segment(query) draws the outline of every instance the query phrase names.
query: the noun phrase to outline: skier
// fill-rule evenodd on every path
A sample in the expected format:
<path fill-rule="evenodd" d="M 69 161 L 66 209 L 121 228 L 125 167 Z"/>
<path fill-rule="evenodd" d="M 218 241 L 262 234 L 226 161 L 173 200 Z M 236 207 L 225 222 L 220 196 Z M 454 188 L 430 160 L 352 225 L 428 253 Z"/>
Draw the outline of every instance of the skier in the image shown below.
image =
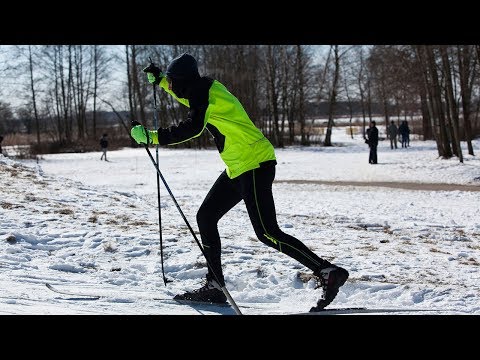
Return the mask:
<path fill-rule="evenodd" d="M 165 73 L 152 64 L 144 69 L 149 82 L 159 86 L 181 103 L 189 108 L 188 118 L 176 125 L 156 130 L 148 130 L 136 121 L 132 122 L 131 135 L 138 144 L 149 144 L 172 145 L 187 141 L 198 136 L 206 129 L 211 133 L 226 168 L 217 179 L 204 200 L 197 213 L 197 220 L 203 247 L 209 266 L 204 285 L 198 289 L 175 296 L 175 299 L 217 303 L 224 303 L 228 300 L 220 289 L 225 285 L 221 262 L 221 243 L 217 225 L 220 219 L 231 209 L 243 199 L 255 232 L 259 240 L 298 261 L 311 270 L 323 292 L 316 305 L 309 311 L 319 311 L 331 303 L 349 276 L 348 271 L 319 257 L 296 238 L 281 231 L 277 223 L 275 207 L 272 192 L 272 185 L 275 175 L 276 159 L 273 146 L 250 119 L 238 99 L 227 90 L 219 81 L 206 76 L 199 75 L 196 59 L 188 53 L 184 53 L 171 61 Z"/>

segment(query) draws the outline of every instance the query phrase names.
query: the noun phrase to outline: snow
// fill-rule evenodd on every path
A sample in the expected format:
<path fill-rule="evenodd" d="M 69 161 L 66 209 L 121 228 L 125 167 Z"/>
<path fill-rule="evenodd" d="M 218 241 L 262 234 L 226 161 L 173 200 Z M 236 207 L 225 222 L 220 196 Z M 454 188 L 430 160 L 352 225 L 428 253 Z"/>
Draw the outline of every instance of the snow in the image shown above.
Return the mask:
<path fill-rule="evenodd" d="M 368 148 L 359 134 L 350 140 L 343 128 L 335 128 L 333 134 L 334 147 L 290 147 L 276 150 L 278 165 L 273 188 L 279 226 L 301 240 L 320 256 L 349 270 L 350 277 L 330 307 L 355 307 L 429 309 L 429 314 L 480 314 L 480 191 L 480 159 L 468 154 L 463 142 L 464 164 L 455 159 L 439 159 L 434 141 L 412 140 L 410 148 L 391 150 L 388 141 L 379 142 L 377 166 L 368 164 Z M 165 275 L 171 282 L 163 284 L 160 259 L 156 172 L 144 148 L 108 151 L 108 162 L 100 161 L 101 152 L 43 155 L 37 160 L 15 160 L 0 155 L 0 287 L 0 314 L 138 314 L 142 315 L 235 314 L 231 308 L 191 307 L 153 298 L 167 298 L 199 286 L 206 272 L 205 260 L 165 187 L 161 183 L 161 210 Z M 256 239 L 244 205 L 240 203 L 219 222 L 222 241 L 222 256 L 227 289 L 238 304 L 251 306 L 240 308 L 244 315 L 280 314 L 308 311 L 322 293 L 308 277 L 309 270 L 289 257 L 266 246 Z M 159 149 L 160 169 L 184 214 L 199 238 L 195 218 L 196 212 L 211 186 L 224 168 L 216 150 L 191 150 L 170 147 Z M 55 293 L 46 288 L 45 283 L 67 292 L 103 296 L 97 300 Z M 467 186 L 447 189 L 411 189 L 422 184 L 446 184 Z M 396 187 L 381 186 L 380 182 L 399 183 Z M 476 140 L 473 147 L 478 154 L 480 141 Z"/>

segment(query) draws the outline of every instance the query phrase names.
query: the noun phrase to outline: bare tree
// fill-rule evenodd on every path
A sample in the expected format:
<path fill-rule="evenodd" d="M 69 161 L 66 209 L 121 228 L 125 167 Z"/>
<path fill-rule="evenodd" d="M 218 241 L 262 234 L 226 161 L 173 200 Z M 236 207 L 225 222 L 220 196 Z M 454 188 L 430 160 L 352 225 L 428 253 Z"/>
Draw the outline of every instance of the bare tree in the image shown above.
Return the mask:
<path fill-rule="evenodd" d="M 266 47 L 265 68 L 265 72 L 267 84 L 268 109 L 270 109 L 269 113 L 271 114 L 273 135 L 273 141 L 275 146 L 283 146 L 283 137 L 280 133 L 279 124 L 279 75 L 278 77 L 279 69 L 278 55 L 279 47 L 274 45 L 269 45 Z"/>
<path fill-rule="evenodd" d="M 461 162 L 463 163 L 463 157 L 460 143 L 459 126 L 459 117 L 453 90 L 452 74 L 450 62 L 446 46 L 439 46 L 439 50 L 441 55 L 445 77 L 445 88 L 447 104 L 447 110 L 451 114 L 451 118 L 453 131 L 453 137 L 452 141 L 454 145 L 455 152 Z"/>
<path fill-rule="evenodd" d="M 34 111 L 34 115 L 36 127 L 37 143 L 38 144 L 40 144 L 40 134 L 39 119 L 36 100 L 35 86 L 34 81 L 33 65 L 32 48 L 30 44 L 28 48 L 29 52 L 29 60 L 30 80 L 32 96 L 32 104 Z"/>
<path fill-rule="evenodd" d="M 307 71 L 308 63 L 307 56 L 305 53 L 304 47 L 298 44 L 296 47 L 296 72 L 297 86 L 294 88 L 298 88 L 298 121 L 300 124 L 300 129 L 301 145 L 309 145 L 309 141 L 307 138 L 305 128 L 305 104 L 306 98 L 305 93 L 307 85 L 308 85 L 307 80 L 308 76 Z M 290 127 L 294 130 L 293 120 L 292 119 Z M 294 138 L 292 132 L 291 138 L 293 143 Z"/>
<path fill-rule="evenodd" d="M 97 116 L 98 108 L 97 101 L 99 94 L 110 80 L 113 66 L 112 64 L 115 58 L 114 55 L 108 53 L 106 46 L 94 45 L 90 49 L 91 66 L 93 71 L 93 83 L 91 93 L 93 99 L 92 118 L 92 129 L 93 137 L 97 139 Z"/>
<path fill-rule="evenodd" d="M 135 119 L 139 119 L 142 124 L 146 124 L 145 106 L 146 90 L 144 85 L 142 89 L 142 83 L 140 77 L 144 80 L 145 74 L 138 69 L 142 67 L 139 63 L 140 58 L 141 47 L 135 45 L 131 45 L 130 48 L 131 52 L 129 62 L 129 85 L 131 88 L 130 94 L 132 98 L 133 107 Z"/>
<path fill-rule="evenodd" d="M 332 45 L 333 50 L 334 54 L 334 73 L 329 100 L 329 107 L 327 128 L 325 137 L 324 146 L 332 146 L 331 137 L 332 132 L 332 128 L 334 124 L 334 117 L 336 105 L 337 97 L 338 86 L 340 75 L 340 57 L 339 52 L 338 45 Z"/>
<path fill-rule="evenodd" d="M 447 158 L 452 158 L 452 151 L 451 149 L 447 131 L 444 109 L 442 103 L 441 91 L 440 84 L 437 67 L 436 59 L 433 46 L 425 46 L 426 53 L 427 57 L 427 61 L 429 72 L 432 89 L 432 94 L 433 106 L 434 110 L 438 117 L 438 121 L 440 138 L 442 147 L 442 157 Z"/>
<path fill-rule="evenodd" d="M 362 79 L 364 70 L 363 67 L 363 47 L 355 46 L 351 47 L 350 56 L 344 58 L 342 69 L 343 87 L 349 113 L 349 123 L 350 127 L 349 131 L 352 139 L 354 138 L 353 124 L 352 123 L 355 110 L 354 107 L 359 101 L 362 110 L 363 118 L 363 134 L 365 134 L 365 129 L 366 117 L 364 102 L 364 85 Z"/>
<path fill-rule="evenodd" d="M 437 113 L 434 106 L 433 95 L 433 91 L 430 85 L 428 64 L 426 57 L 426 46 L 417 45 L 415 47 L 416 55 L 418 60 L 418 64 L 422 70 L 423 82 L 424 83 L 425 105 L 426 111 L 431 122 L 432 134 L 436 142 L 439 156 L 443 156 L 443 150 L 441 141 L 438 130 L 438 120 Z M 425 123 L 425 116 L 424 119 L 424 129 L 426 128 Z"/>
<path fill-rule="evenodd" d="M 365 55 L 364 56 L 365 49 L 364 45 L 357 47 L 353 47 L 356 51 L 356 61 L 352 63 L 355 68 L 354 71 L 357 75 L 356 77 L 358 92 L 360 99 L 360 103 L 362 114 L 363 123 L 362 130 L 363 138 L 366 138 L 366 91 L 367 85 L 366 81 L 368 77 L 366 76 Z"/>
<path fill-rule="evenodd" d="M 94 73 L 93 96 L 93 113 L 92 120 L 93 124 L 92 125 L 93 135 L 96 139 L 97 136 L 96 131 L 97 127 L 96 125 L 96 121 L 97 105 L 96 107 L 98 85 L 99 73 L 99 66 L 100 60 L 99 62 L 100 54 L 99 48 L 96 44 L 93 47 L 93 61 Z"/>
<path fill-rule="evenodd" d="M 133 99 L 131 81 L 130 62 L 129 45 L 125 46 L 126 67 L 127 82 L 128 98 L 129 105 L 130 119 L 134 119 L 134 114 Z"/>
<path fill-rule="evenodd" d="M 472 142 L 472 129 L 470 117 L 471 111 L 471 101 L 473 86 L 476 76 L 476 61 L 473 55 L 473 46 L 469 45 L 457 45 L 457 52 L 459 72 L 460 88 L 463 113 L 463 119 L 466 142 L 467 140 L 468 153 L 473 156 L 474 152 Z M 480 61 L 479 57 L 478 61 Z"/>
<path fill-rule="evenodd" d="M 17 46 L 15 53 L 27 59 L 28 77 L 29 78 L 28 85 L 28 91 L 31 98 L 31 102 L 33 110 L 33 117 L 35 121 L 36 139 L 38 145 L 40 142 L 40 133 L 39 116 L 37 102 L 37 93 L 35 83 L 35 77 L 34 67 L 36 66 L 34 58 L 34 51 L 32 51 L 32 45 L 28 45 L 27 47 L 21 46 Z M 32 117 L 26 113 L 26 108 L 22 108 L 22 118 L 26 118 L 30 119 Z M 30 126 L 27 124 L 27 128 L 30 134 Z"/>
<path fill-rule="evenodd" d="M 58 45 L 54 47 L 55 55 L 55 81 L 57 90 L 56 97 L 56 102 L 59 109 L 58 124 L 59 137 L 59 141 L 62 142 L 65 138 L 69 139 L 69 133 L 67 129 L 68 125 L 68 109 L 69 111 L 67 96 L 67 92 L 65 82 L 65 74 L 63 60 L 63 47 Z"/>
<path fill-rule="evenodd" d="M 390 122 L 390 108 L 389 103 L 391 95 L 390 87 L 391 81 L 390 77 L 392 74 L 391 68 L 392 64 L 391 57 L 389 53 L 389 47 L 384 45 L 379 45 L 373 47 L 369 57 L 369 69 L 372 76 L 372 84 L 378 102 L 382 104 L 385 121 L 385 129 L 387 129 Z M 388 136 L 388 130 L 387 132 L 387 138 Z"/>
<path fill-rule="evenodd" d="M 91 69 L 93 66 L 93 58 L 89 56 L 91 53 L 86 51 L 82 45 L 73 46 L 73 69 L 74 77 L 72 73 L 72 91 L 74 95 L 76 121 L 77 125 L 77 136 L 80 141 L 83 137 L 88 136 L 88 130 L 86 114 L 87 103 L 91 94 L 92 73 Z"/>

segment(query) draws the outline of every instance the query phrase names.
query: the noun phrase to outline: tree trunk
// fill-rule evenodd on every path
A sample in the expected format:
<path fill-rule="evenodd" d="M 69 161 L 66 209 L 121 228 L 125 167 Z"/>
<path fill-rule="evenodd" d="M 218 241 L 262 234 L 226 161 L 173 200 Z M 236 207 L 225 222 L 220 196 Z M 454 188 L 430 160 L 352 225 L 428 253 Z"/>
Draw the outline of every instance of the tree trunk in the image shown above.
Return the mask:
<path fill-rule="evenodd" d="M 455 100 L 453 91 L 452 74 L 451 69 L 450 62 L 447 51 L 446 46 L 442 45 L 440 47 L 440 51 L 445 74 L 445 86 L 446 98 L 447 98 L 450 111 L 452 125 L 453 131 L 453 143 L 455 147 L 456 153 L 458 157 L 460 162 L 463 163 L 463 158 L 460 141 L 459 126 L 459 119 L 458 112 Z"/>
<path fill-rule="evenodd" d="M 435 111 L 438 115 L 440 138 L 443 149 L 443 158 L 452 158 L 452 152 L 449 141 L 446 126 L 445 115 L 443 110 L 441 94 L 440 86 L 436 67 L 434 51 L 432 46 L 428 45 L 429 46 L 425 46 L 427 57 L 428 66 L 430 77 L 432 81 L 432 94 L 434 107 Z"/>
<path fill-rule="evenodd" d="M 30 80 L 30 84 L 32 95 L 32 101 L 34 112 L 35 122 L 36 128 L 37 144 L 40 144 L 40 137 L 39 118 L 37 109 L 36 96 L 34 85 L 33 66 L 32 53 L 31 49 L 31 45 L 28 46 L 29 52 L 29 60 Z"/>
<path fill-rule="evenodd" d="M 54 67 L 55 89 L 55 108 L 57 124 L 57 132 L 58 142 L 62 142 L 63 129 L 62 116 L 61 97 L 59 85 L 59 81 L 62 81 L 59 78 L 59 69 L 60 65 L 59 64 L 60 60 L 59 59 L 61 55 L 57 46 L 53 49 L 54 53 Z"/>
<path fill-rule="evenodd" d="M 305 100 L 305 82 L 304 69 L 305 65 L 304 56 L 301 45 L 297 45 L 297 68 L 298 90 L 299 95 L 298 104 L 298 121 L 300 125 L 301 145 L 309 145 L 309 139 L 307 139 L 305 128 L 305 110 L 304 106 Z M 294 124 L 292 124 L 293 132 L 294 130 Z"/>
<path fill-rule="evenodd" d="M 471 62 L 470 45 L 463 45 L 463 49 L 460 45 L 457 45 L 457 52 L 459 68 L 460 88 L 462 104 L 464 124 L 464 130 L 469 154 L 474 156 L 474 152 L 472 142 L 472 128 L 470 118 L 471 99 L 473 79 L 470 82 L 470 70 L 472 67 L 472 79 L 475 75 L 475 66 L 471 66 Z"/>
<path fill-rule="evenodd" d="M 68 106 L 67 91 L 65 87 L 65 78 L 63 62 L 63 56 L 62 45 L 59 46 L 60 51 L 59 56 L 59 69 L 60 73 L 61 93 L 61 103 L 63 112 L 64 132 L 64 136 L 69 143 L 69 137 L 70 133 L 68 130 Z M 71 64 L 70 60 L 68 64 Z"/>
<path fill-rule="evenodd" d="M 98 53 L 98 46 L 94 44 L 93 51 L 94 80 L 93 91 L 93 108 L 92 119 L 93 125 L 92 123 L 93 131 L 93 136 L 96 140 L 97 136 L 97 131 L 96 133 L 97 127 L 96 121 L 97 107 L 96 103 L 97 99 L 98 79 L 98 68 L 99 64 Z"/>
<path fill-rule="evenodd" d="M 430 116 L 430 113 L 428 108 L 427 97 L 424 86 L 423 86 L 419 89 L 420 95 L 421 106 L 422 118 L 422 124 L 423 140 L 429 140 L 433 139 L 431 124 L 432 120 Z"/>
<path fill-rule="evenodd" d="M 362 135 L 363 133 L 363 138 L 366 139 L 366 118 L 365 97 L 365 90 L 362 83 L 363 79 L 364 63 L 363 57 L 363 53 L 362 52 L 360 59 L 361 63 L 360 64 L 360 68 L 357 79 L 357 82 L 359 90 L 361 108 L 362 114 L 363 124 Z"/>
<path fill-rule="evenodd" d="M 126 63 L 127 77 L 128 99 L 129 105 L 130 121 L 132 121 L 137 120 L 135 114 L 133 102 L 133 97 L 132 84 L 131 77 L 130 64 L 129 45 L 125 46 Z M 131 138 L 131 145 L 133 146 L 136 144 L 133 138 Z"/>
<path fill-rule="evenodd" d="M 73 111 L 76 110 L 76 102 L 75 89 L 73 85 L 73 63 L 71 50 L 73 45 L 68 45 L 68 75 L 66 95 L 65 111 L 66 115 L 66 135 L 67 143 L 71 144 L 72 140 L 73 122 L 74 116 Z"/>
<path fill-rule="evenodd" d="M 271 108 L 273 120 L 273 141 L 275 146 L 283 146 L 281 137 L 280 139 L 279 124 L 278 95 L 276 83 L 277 79 L 277 66 L 276 61 L 274 57 L 273 50 L 273 46 L 269 45 L 267 48 L 267 57 L 266 61 L 267 75 L 267 79 L 269 91 L 269 103 L 271 104 Z"/>
<path fill-rule="evenodd" d="M 333 45 L 334 49 L 335 63 L 334 77 L 332 87 L 329 104 L 329 110 L 327 127 L 324 146 L 332 146 L 331 137 L 332 132 L 332 128 L 334 124 L 334 117 L 336 105 L 337 90 L 339 78 L 340 67 L 338 49 L 338 45 Z"/>
<path fill-rule="evenodd" d="M 144 96 L 142 96 L 141 88 L 139 80 L 139 75 L 137 61 L 137 47 L 134 45 L 132 45 L 132 60 L 131 69 L 132 81 L 135 97 L 138 102 L 138 108 L 140 115 L 140 122 L 148 126 L 146 120 L 145 111 Z"/>
<path fill-rule="evenodd" d="M 424 92 L 426 96 L 425 99 L 426 108 L 428 116 L 431 121 L 431 126 L 433 138 L 435 139 L 437 146 L 438 155 L 441 157 L 444 153 L 439 133 L 437 124 L 438 120 L 437 114 L 435 111 L 434 103 L 432 93 L 432 88 L 430 85 L 430 81 L 428 71 L 428 66 L 427 62 L 425 58 L 426 46 L 417 45 L 419 46 L 415 46 L 418 62 L 422 71 L 424 88 L 425 90 Z M 423 121 L 426 121 L 425 117 Z"/>

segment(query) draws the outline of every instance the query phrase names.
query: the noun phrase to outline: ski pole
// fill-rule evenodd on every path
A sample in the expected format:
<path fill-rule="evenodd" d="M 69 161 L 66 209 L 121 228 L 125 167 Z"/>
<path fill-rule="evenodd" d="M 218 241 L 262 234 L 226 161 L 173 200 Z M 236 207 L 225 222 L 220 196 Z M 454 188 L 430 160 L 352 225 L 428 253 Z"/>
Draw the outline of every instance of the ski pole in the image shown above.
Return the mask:
<path fill-rule="evenodd" d="M 157 199 L 158 203 L 159 225 L 160 247 L 161 265 L 163 280 L 166 287 L 167 282 L 172 282 L 172 280 L 168 280 L 165 275 L 164 268 L 163 245 L 162 233 L 161 212 L 161 205 L 160 188 L 160 184 L 159 176 L 158 172 L 156 175 L 157 185 Z M 154 128 L 158 130 L 158 118 L 156 98 L 156 89 L 155 84 L 152 84 L 153 89 L 154 101 Z M 156 164 L 160 164 L 159 163 L 158 143 L 156 146 Z M 150 62 L 150 66 L 155 66 L 151 58 L 149 58 Z"/>
<path fill-rule="evenodd" d="M 219 278 L 215 272 L 210 264 L 202 246 L 181 209 L 168 185 L 162 174 L 149 149 L 147 144 L 144 144 L 147 152 L 152 162 L 156 169 L 157 173 L 160 177 L 175 205 L 178 210 L 191 233 L 194 239 L 201 251 L 206 260 L 207 265 L 211 271 L 215 278 L 218 284 L 220 284 Z M 237 315 L 243 315 L 228 291 L 225 285 L 221 287 L 222 291 L 227 298 L 229 302 L 232 306 Z M 147 136 L 147 142 L 148 144 L 148 134 Z"/>

